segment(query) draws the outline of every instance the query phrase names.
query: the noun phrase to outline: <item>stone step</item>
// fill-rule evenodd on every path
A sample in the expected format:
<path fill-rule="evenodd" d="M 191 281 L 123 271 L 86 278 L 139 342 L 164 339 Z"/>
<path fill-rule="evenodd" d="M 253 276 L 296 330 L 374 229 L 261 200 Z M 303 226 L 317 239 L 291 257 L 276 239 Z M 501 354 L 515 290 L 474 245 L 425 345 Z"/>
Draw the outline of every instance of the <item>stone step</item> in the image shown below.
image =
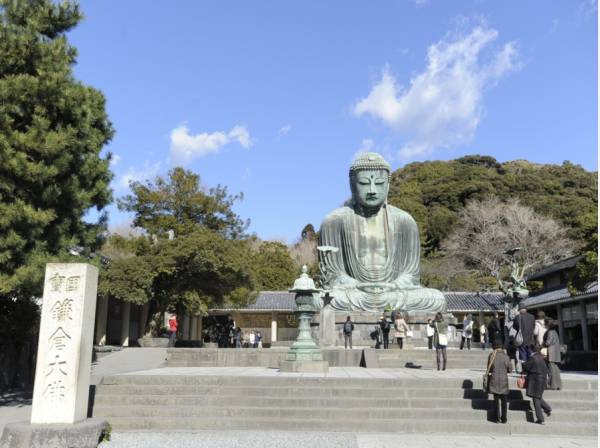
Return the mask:
<path fill-rule="evenodd" d="M 94 406 L 120 405 L 159 406 L 233 406 L 280 407 L 291 408 L 295 407 L 348 408 L 354 407 L 369 408 L 411 408 L 415 409 L 442 408 L 462 408 L 487 409 L 494 403 L 486 398 L 405 398 L 401 399 L 389 398 L 334 397 L 254 397 L 235 395 L 204 395 L 200 396 L 192 395 L 188 396 L 176 395 L 117 395 L 100 393 L 95 396 Z M 596 400 L 583 400 L 555 399 L 549 401 L 550 405 L 562 410 L 597 410 L 598 405 Z M 518 399 L 510 400 L 510 409 L 530 409 L 530 399 Z"/>
<path fill-rule="evenodd" d="M 483 370 L 476 377 L 467 379 L 447 377 L 425 378 L 360 378 L 292 376 L 283 377 L 251 376 L 190 375 L 138 375 L 134 374 L 120 375 L 110 375 L 103 378 L 102 385 L 221 385 L 266 386 L 274 388 L 279 387 L 315 387 L 324 386 L 336 388 L 341 387 L 354 387 L 364 389 L 377 389 L 394 387 L 401 388 L 468 388 L 481 389 L 481 380 Z M 563 384 L 564 390 L 582 390 L 597 391 L 598 385 L 596 377 L 590 375 L 591 379 L 571 379 L 563 378 Z M 511 389 L 516 389 L 516 376 L 510 376 L 509 383 Z"/>
<path fill-rule="evenodd" d="M 407 398 L 487 398 L 488 394 L 481 389 L 451 387 L 447 388 L 397 388 L 371 389 L 343 387 L 289 387 L 247 386 L 242 384 L 226 386 L 204 385 L 128 385 L 98 386 L 97 394 L 116 395 L 175 395 L 190 396 L 194 395 L 211 396 L 231 395 L 235 396 L 274 397 L 296 397 L 311 398 L 340 397 L 389 398 L 393 397 L 398 399 Z M 597 394 L 581 390 L 563 390 L 558 391 L 550 390 L 546 391 L 544 395 L 547 400 L 562 399 L 589 401 L 597 401 Z M 520 390 L 510 390 L 509 399 L 524 399 L 524 393 Z"/>
<path fill-rule="evenodd" d="M 486 409 L 455 409 L 451 410 L 438 408 L 424 409 L 343 408 L 295 408 L 273 407 L 224 407 L 214 406 L 198 407 L 170 406 L 112 406 L 108 405 L 94 407 L 94 417 L 120 418 L 125 417 L 150 417 L 181 418 L 204 417 L 208 415 L 212 417 L 242 418 L 248 416 L 255 418 L 271 418 L 326 419 L 333 421 L 349 419 L 404 419 L 409 418 L 436 419 L 444 419 L 451 415 L 456 421 L 469 420 L 474 420 L 478 421 L 487 416 L 491 418 L 491 413 Z M 593 411 L 569 411 L 557 410 L 552 413 L 552 422 L 593 422 L 597 422 L 598 413 Z M 511 409 L 509 418 L 514 421 L 527 421 L 528 417 L 532 418 L 531 411 Z"/>
<path fill-rule="evenodd" d="M 275 431 L 288 430 L 321 431 L 376 432 L 444 433 L 490 434 L 559 435 L 597 436 L 597 425 L 586 423 L 567 423 L 553 422 L 548 419 L 547 425 L 543 426 L 521 421 L 504 425 L 488 422 L 483 417 L 481 421 L 469 421 L 468 425 L 457 425 L 455 419 L 445 419 L 425 420 L 421 418 L 409 419 L 341 419 L 333 424 L 329 419 L 315 419 L 279 418 L 275 420 L 271 418 L 255 418 L 248 416 L 237 418 L 215 418 L 206 416 L 202 418 L 126 417 L 116 417 L 108 419 L 114 430 L 124 431 L 129 430 L 135 431 L 214 430 L 252 430 Z"/>

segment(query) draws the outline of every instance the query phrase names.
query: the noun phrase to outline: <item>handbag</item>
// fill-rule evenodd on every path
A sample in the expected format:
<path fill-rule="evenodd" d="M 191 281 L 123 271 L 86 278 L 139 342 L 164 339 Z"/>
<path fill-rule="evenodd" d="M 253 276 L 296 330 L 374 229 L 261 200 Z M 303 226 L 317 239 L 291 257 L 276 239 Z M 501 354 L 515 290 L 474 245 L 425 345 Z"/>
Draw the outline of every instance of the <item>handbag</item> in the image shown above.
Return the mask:
<path fill-rule="evenodd" d="M 412 330 L 408 330 L 406 333 L 407 337 L 412 338 L 413 336 L 413 332 Z"/>
<path fill-rule="evenodd" d="M 527 387 L 527 383 L 526 378 L 524 375 L 521 375 L 517 380 L 517 387 L 520 389 L 524 389 Z"/>
<path fill-rule="evenodd" d="M 514 342 L 517 347 L 520 347 L 522 344 L 523 346 L 523 338 L 521 330 L 519 329 L 514 338 Z"/>
<path fill-rule="evenodd" d="M 448 343 L 447 336 L 446 334 L 441 334 L 439 331 L 438 326 L 436 321 L 435 326 L 435 332 L 437 335 L 437 340 L 436 344 L 440 346 L 447 346 Z"/>
<path fill-rule="evenodd" d="M 483 376 L 482 380 L 483 386 L 483 390 L 486 391 L 488 390 L 489 382 L 489 378 L 491 374 L 490 370 L 494 363 L 497 352 L 495 349 L 494 351 L 487 367 L 486 372 Z"/>

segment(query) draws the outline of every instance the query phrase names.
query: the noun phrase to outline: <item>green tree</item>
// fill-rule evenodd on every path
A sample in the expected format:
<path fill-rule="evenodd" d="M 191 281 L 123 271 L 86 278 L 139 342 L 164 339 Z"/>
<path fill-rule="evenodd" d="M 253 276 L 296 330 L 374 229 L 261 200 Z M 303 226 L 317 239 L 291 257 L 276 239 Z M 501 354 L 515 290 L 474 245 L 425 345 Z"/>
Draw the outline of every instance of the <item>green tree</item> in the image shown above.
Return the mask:
<path fill-rule="evenodd" d="M 169 309 L 182 309 L 193 315 L 204 314 L 210 307 L 226 305 L 234 307 L 242 305 L 253 298 L 254 284 L 255 251 L 250 240 L 244 235 L 247 224 L 231 209 L 234 202 L 241 199 L 241 195 L 229 196 L 225 187 L 205 189 L 201 186 L 199 176 L 191 172 L 178 167 L 170 171 L 166 179 L 159 175 L 154 181 L 132 183 L 132 193 L 119 201 L 120 208 L 134 213 L 134 225 L 143 229 L 144 234 L 137 237 L 124 238 L 119 236 L 111 236 L 104 247 L 103 253 L 112 255 L 112 261 L 101 275 L 100 292 L 129 302 L 141 304 L 151 301 L 153 307 L 150 315 L 159 316 Z M 158 329 L 157 320 L 148 322 L 148 329 Z"/>
<path fill-rule="evenodd" d="M 11 385 L 17 377 L 20 383 L 32 382 L 34 361 L 32 349 L 38 326 L 37 316 L 39 307 L 34 298 L 42 295 L 45 264 L 50 261 L 70 261 L 69 248 L 80 245 L 87 255 L 99 247 L 105 227 L 105 215 L 101 214 L 97 222 L 89 224 L 83 220 L 84 214 L 94 206 L 100 213 L 111 200 L 109 163 L 111 154 L 103 158 L 99 153 L 114 133 L 105 111 L 105 100 L 102 93 L 74 79 L 72 70 L 77 54 L 64 35 L 79 23 L 82 17 L 77 5 L 69 2 L 58 4 L 50 0 L 0 0 L 0 316 L 0 389 Z"/>
<path fill-rule="evenodd" d="M 419 225 L 423 254 L 427 258 L 436 257 L 443 243 L 460 224 L 459 217 L 466 204 L 474 200 L 481 201 L 489 197 L 497 197 L 504 201 L 518 199 L 522 205 L 533 209 L 536 214 L 554 219 L 567 228 L 568 236 L 584 247 L 585 256 L 579 267 L 579 278 L 576 282 L 580 285 L 595 278 L 594 262 L 597 258 L 597 229 L 598 181 L 597 172 L 589 172 L 579 166 L 566 161 L 561 165 L 537 164 L 522 160 L 499 163 L 492 156 L 470 155 L 449 161 L 432 161 L 411 163 L 393 173 L 390 187 L 389 202 L 411 213 Z"/>
<path fill-rule="evenodd" d="M 271 291 L 280 290 L 286 290 L 292 287 L 294 281 L 299 275 L 299 270 L 286 245 L 282 243 L 273 241 L 268 241 L 261 243 L 252 260 L 255 283 L 257 290 L 267 290 Z"/>
<path fill-rule="evenodd" d="M 85 223 L 82 216 L 92 207 L 102 210 L 111 200 L 109 161 L 111 156 L 101 157 L 100 152 L 113 135 L 113 130 L 105 112 L 105 100 L 102 93 L 75 80 L 71 71 L 78 52 L 67 41 L 65 33 L 78 24 L 82 17 L 77 5 L 67 2 L 57 4 L 49 0 L 0 0 L 0 294 L 23 297 L 42 294 L 43 264 L 52 257 L 68 257 L 68 247 L 75 245 L 93 250 L 99 245 L 105 217 L 93 224 Z"/>
<path fill-rule="evenodd" d="M 584 290 L 587 284 L 598 279 L 598 231 L 597 224 L 598 220 L 597 209 L 596 211 L 587 213 L 580 216 L 578 228 L 580 232 L 579 236 L 586 243 L 582 250 L 582 257 L 578 262 L 573 270 L 570 274 L 569 283 L 569 289 L 572 294 Z"/>
<path fill-rule="evenodd" d="M 226 187 L 219 186 L 205 190 L 200 186 L 200 176 L 179 166 L 169 171 L 167 180 L 159 175 L 154 182 L 135 182 L 131 184 L 132 194 L 126 196 L 118 201 L 119 208 L 134 213 L 133 225 L 145 229 L 150 235 L 163 236 L 171 229 L 177 237 L 192 232 L 199 226 L 216 232 L 227 238 L 236 239 L 244 237 L 249 221 L 243 221 L 232 209 L 235 202 L 243 199 L 243 194 L 229 195 Z"/>

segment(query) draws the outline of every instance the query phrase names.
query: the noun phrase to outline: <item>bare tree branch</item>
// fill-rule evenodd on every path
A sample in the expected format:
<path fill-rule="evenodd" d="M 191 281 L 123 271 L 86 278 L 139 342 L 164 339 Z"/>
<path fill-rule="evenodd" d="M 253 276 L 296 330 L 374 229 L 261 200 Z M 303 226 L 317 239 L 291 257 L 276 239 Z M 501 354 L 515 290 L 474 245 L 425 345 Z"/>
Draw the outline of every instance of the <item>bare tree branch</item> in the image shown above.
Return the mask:
<path fill-rule="evenodd" d="M 461 258 L 467 266 L 474 266 L 486 275 L 491 275 L 501 281 L 501 267 L 510 263 L 510 258 L 504 252 L 509 249 L 517 247 L 521 248 L 517 255 L 519 261 L 521 278 L 536 269 L 572 255 L 576 247 L 576 243 L 567 237 L 565 228 L 552 219 L 538 214 L 528 207 L 522 206 L 516 198 L 503 202 L 494 197 L 484 201 L 472 201 L 461 211 L 456 229 L 442 245 L 448 255 Z"/>

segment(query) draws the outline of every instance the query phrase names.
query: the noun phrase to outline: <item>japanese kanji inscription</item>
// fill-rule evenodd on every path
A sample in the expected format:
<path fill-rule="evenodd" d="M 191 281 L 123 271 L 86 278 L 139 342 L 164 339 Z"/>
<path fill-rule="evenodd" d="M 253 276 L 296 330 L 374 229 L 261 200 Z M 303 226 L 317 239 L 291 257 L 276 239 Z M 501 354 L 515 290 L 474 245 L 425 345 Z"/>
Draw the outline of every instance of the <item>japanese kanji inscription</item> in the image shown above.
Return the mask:
<path fill-rule="evenodd" d="M 97 268 L 87 264 L 47 264 L 46 271 L 39 339 L 36 375 L 32 411 L 31 423 L 73 423 L 86 419 L 89 385 L 98 274 Z"/>

